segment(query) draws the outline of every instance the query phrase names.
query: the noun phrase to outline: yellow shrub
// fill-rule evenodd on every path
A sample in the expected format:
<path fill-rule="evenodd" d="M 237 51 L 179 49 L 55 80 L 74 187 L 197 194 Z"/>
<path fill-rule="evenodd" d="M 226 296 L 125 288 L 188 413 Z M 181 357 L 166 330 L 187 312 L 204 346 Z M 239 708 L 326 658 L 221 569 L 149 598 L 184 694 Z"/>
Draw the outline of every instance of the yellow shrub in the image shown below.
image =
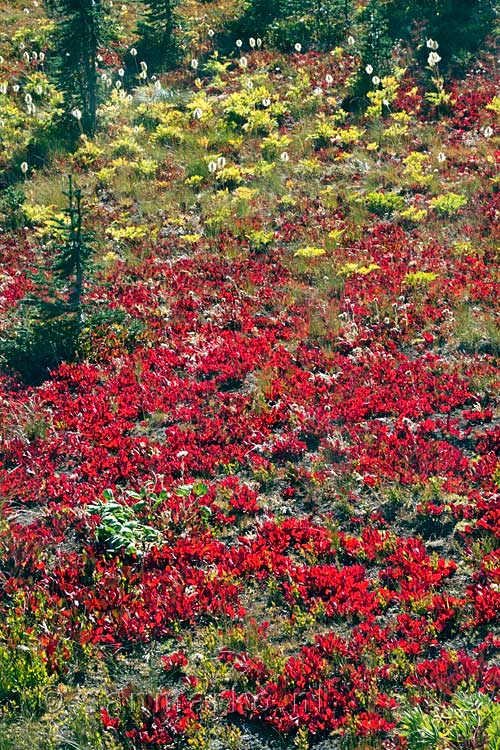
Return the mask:
<path fill-rule="evenodd" d="M 418 208 L 415 206 L 409 206 L 399 212 L 399 216 L 404 219 L 415 223 L 419 223 L 425 220 L 428 214 L 427 210 L 422 208 Z"/>
<path fill-rule="evenodd" d="M 486 109 L 488 109 L 494 112 L 496 113 L 494 114 L 500 115 L 500 96 L 495 96 L 492 100 L 487 106 L 486 104 Z"/>
<path fill-rule="evenodd" d="M 94 165 L 102 157 L 104 153 L 103 149 L 101 148 L 94 142 L 85 137 L 82 137 L 83 144 L 77 149 L 72 158 L 75 164 L 83 168 L 87 168 Z"/>
<path fill-rule="evenodd" d="M 339 270 L 342 275 L 349 276 L 358 274 L 363 275 L 367 275 L 372 272 L 380 269 L 379 265 L 373 262 L 368 265 L 364 265 L 356 262 L 349 262 L 341 266 Z"/>
<path fill-rule="evenodd" d="M 410 182 L 423 186 L 429 185 L 432 181 L 432 175 L 425 172 L 424 169 L 430 165 L 429 156 L 430 155 L 419 152 L 412 151 L 403 161 L 405 167 L 403 173 L 405 177 L 407 177 Z"/>
<path fill-rule="evenodd" d="M 141 241 L 143 239 L 148 235 L 148 229 L 143 226 L 128 226 L 124 227 L 112 226 L 107 229 L 107 233 L 113 240 L 134 244 Z"/>
<path fill-rule="evenodd" d="M 467 204 L 467 199 L 465 196 L 452 192 L 432 198 L 430 202 L 431 207 L 439 214 L 447 216 L 457 212 L 462 207 Z"/>
<path fill-rule="evenodd" d="M 429 284 L 433 281 L 438 278 L 438 274 L 432 272 L 416 271 L 416 272 L 408 272 L 404 278 L 404 283 L 410 286 L 416 287 L 419 286 L 425 286 Z"/>
<path fill-rule="evenodd" d="M 318 257 L 326 254 L 326 250 L 323 248 L 312 246 L 307 246 L 299 249 L 293 255 L 297 257 L 311 258 Z"/>

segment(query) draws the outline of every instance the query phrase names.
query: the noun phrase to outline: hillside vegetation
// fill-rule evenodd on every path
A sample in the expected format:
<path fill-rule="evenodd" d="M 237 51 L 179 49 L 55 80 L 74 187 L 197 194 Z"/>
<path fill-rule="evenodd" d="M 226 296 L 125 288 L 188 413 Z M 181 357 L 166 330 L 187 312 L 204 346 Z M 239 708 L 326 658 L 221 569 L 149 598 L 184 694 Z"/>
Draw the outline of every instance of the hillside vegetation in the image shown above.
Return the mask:
<path fill-rule="evenodd" d="M 167 3 L 93 5 L 100 25 L 95 64 L 82 68 L 86 32 L 70 14 L 87 0 L 2 2 L 0 53 L 0 750 L 368 750 L 500 750 L 500 374 L 500 79 L 494 3 L 434 4 L 424 2 L 310 3 L 180 2 L 169 21 Z"/>

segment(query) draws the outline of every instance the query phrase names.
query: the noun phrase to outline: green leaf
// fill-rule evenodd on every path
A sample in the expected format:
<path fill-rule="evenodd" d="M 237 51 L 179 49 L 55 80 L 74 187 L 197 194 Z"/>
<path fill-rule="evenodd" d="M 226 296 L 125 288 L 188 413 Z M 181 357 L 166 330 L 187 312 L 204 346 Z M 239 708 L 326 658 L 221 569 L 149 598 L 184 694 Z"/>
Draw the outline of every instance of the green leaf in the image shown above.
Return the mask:
<path fill-rule="evenodd" d="M 183 485 L 176 488 L 175 493 L 178 496 L 182 497 L 186 497 L 190 495 L 192 489 L 192 485 Z"/>
<path fill-rule="evenodd" d="M 204 483 L 200 482 L 193 485 L 192 490 L 193 494 L 197 497 L 201 497 L 207 494 L 209 490 L 208 486 Z"/>

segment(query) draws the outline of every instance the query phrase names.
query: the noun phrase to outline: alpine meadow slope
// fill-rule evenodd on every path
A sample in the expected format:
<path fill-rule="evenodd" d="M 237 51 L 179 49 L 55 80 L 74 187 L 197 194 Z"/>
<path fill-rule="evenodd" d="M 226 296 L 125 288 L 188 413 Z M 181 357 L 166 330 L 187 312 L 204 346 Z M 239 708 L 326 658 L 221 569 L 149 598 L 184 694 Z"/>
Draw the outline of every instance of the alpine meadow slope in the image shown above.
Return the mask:
<path fill-rule="evenodd" d="M 500 70 L 496 5 L 486 0 L 448 3 L 455 14 L 436 16 L 427 0 L 305 3 L 228 0 L 132 3 L 79 0 L 3 0 L 0 56 L 0 750 L 478 750 L 500 750 L 500 269 Z"/>

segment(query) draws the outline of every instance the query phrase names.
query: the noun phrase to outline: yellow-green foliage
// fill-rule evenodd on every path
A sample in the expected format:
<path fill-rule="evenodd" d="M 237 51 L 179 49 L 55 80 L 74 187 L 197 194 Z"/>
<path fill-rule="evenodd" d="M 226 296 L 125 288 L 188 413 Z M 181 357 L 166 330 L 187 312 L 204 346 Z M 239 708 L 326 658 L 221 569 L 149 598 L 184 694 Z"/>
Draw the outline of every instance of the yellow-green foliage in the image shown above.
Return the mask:
<path fill-rule="evenodd" d="M 388 126 L 381 132 L 381 139 L 389 141 L 397 141 L 406 136 L 409 131 L 409 123 L 411 118 L 409 116 L 406 112 L 396 112 L 391 115 Z"/>
<path fill-rule="evenodd" d="M 326 254 L 326 250 L 323 248 L 312 246 L 307 246 L 298 249 L 294 254 L 296 257 L 311 258 L 319 257 Z"/>
<path fill-rule="evenodd" d="M 277 133 L 272 133 L 263 139 L 261 145 L 261 150 L 263 158 L 268 161 L 274 161 L 284 152 L 289 145 L 291 141 L 290 137 L 285 135 L 280 135 Z"/>
<path fill-rule="evenodd" d="M 486 109 L 488 109 L 494 112 L 496 113 L 494 114 L 500 115 L 500 96 L 495 96 L 492 100 L 487 106 L 486 104 Z"/>
<path fill-rule="evenodd" d="M 294 171 L 301 175 L 317 175 L 321 173 L 323 166 L 320 162 L 314 159 L 307 159 L 301 159 L 297 164 Z"/>
<path fill-rule="evenodd" d="M 152 138 L 153 141 L 162 145 L 177 144 L 182 144 L 185 140 L 185 132 L 180 115 L 182 114 L 176 110 L 169 112 L 166 118 L 166 122 L 162 122 L 158 124 Z"/>
<path fill-rule="evenodd" d="M 47 686 L 51 684 L 52 681 L 48 673 L 45 661 L 37 649 L 36 638 L 28 644 L 22 644 L 15 646 L 0 645 L 0 701 L 10 705 L 36 713 L 42 710 L 45 704 Z"/>
<path fill-rule="evenodd" d="M 202 123 L 213 118 L 214 113 L 211 100 L 204 91 L 199 91 L 192 97 L 186 106 L 191 117 L 193 117 L 196 111 L 198 114 L 198 120 Z"/>
<path fill-rule="evenodd" d="M 402 138 L 408 134 L 409 128 L 408 124 L 402 123 L 393 123 L 386 128 L 382 133 L 382 139 L 389 141 L 396 141 Z"/>
<path fill-rule="evenodd" d="M 345 233 L 345 229 L 332 229 L 328 234 L 328 238 L 327 243 L 329 248 L 334 249 L 340 246 L 344 237 Z"/>
<path fill-rule="evenodd" d="M 231 164 L 216 172 L 216 179 L 221 187 L 231 190 L 236 188 L 241 185 L 244 180 L 244 176 L 241 169 Z"/>
<path fill-rule="evenodd" d="M 226 191 L 222 191 L 211 198 L 210 202 L 206 206 L 205 226 L 208 233 L 216 235 L 223 227 L 231 222 L 232 216 L 232 203 L 230 194 Z"/>
<path fill-rule="evenodd" d="M 338 127 L 337 121 L 330 119 L 328 121 L 322 113 L 317 118 L 313 132 L 306 139 L 311 141 L 316 149 L 323 148 L 331 144 L 346 146 L 359 142 L 364 133 L 362 129 L 353 125 L 345 127 Z"/>
<path fill-rule="evenodd" d="M 36 233 L 41 237 L 45 239 L 51 237 L 56 238 L 62 236 L 63 231 L 57 223 L 65 219 L 64 214 L 57 209 L 54 205 L 43 206 L 36 204 L 25 204 L 24 209 L 28 223 L 36 228 Z"/>
<path fill-rule="evenodd" d="M 334 134 L 333 137 L 334 142 L 342 146 L 352 145 L 358 143 L 362 137 L 364 133 L 363 129 L 353 125 L 346 127 L 337 129 Z"/>
<path fill-rule="evenodd" d="M 54 85 L 50 81 L 46 74 L 40 71 L 35 71 L 27 76 L 24 83 L 23 89 L 25 93 L 30 93 L 33 99 L 39 106 L 43 104 L 50 105 L 55 105 L 61 101 L 61 97 Z"/>
<path fill-rule="evenodd" d="M 137 142 L 132 132 L 128 128 L 121 132 L 120 137 L 114 140 L 111 147 L 110 151 L 112 158 L 125 157 L 129 159 L 134 159 L 141 156 L 144 150 Z"/>
<path fill-rule="evenodd" d="M 268 110 L 255 109 L 253 112 L 249 113 L 247 120 L 241 128 L 246 132 L 259 135 L 268 133 L 277 128 L 278 124 L 278 120 L 272 117 L 272 113 Z"/>
<path fill-rule="evenodd" d="M 438 278 L 438 274 L 433 272 L 417 271 L 407 273 L 404 278 L 404 283 L 408 285 L 413 287 L 424 286 L 431 284 L 430 283 Z"/>
<path fill-rule="evenodd" d="M 445 91 L 444 88 L 439 87 L 436 91 L 430 92 L 426 92 L 424 95 L 426 100 L 436 108 L 448 106 L 451 102 L 451 94 Z"/>
<path fill-rule="evenodd" d="M 461 750 L 468 747 L 480 750 L 498 750 L 500 733 L 500 706 L 488 695 L 484 693 L 463 691 L 455 694 L 448 705 L 436 704 L 424 709 L 420 705 L 411 707 L 401 714 L 399 731 L 406 738 L 409 750 Z"/>
<path fill-rule="evenodd" d="M 284 211 L 289 209 L 295 206 L 296 204 L 296 199 L 289 195 L 285 195 L 280 198 L 279 205 L 280 210 Z"/>
<path fill-rule="evenodd" d="M 12 98 L 10 88 L 6 95 L 0 95 L 0 167 L 8 164 L 13 154 L 24 154 L 27 146 L 35 134 L 39 136 L 43 135 L 52 122 L 56 112 L 56 105 L 61 101 L 60 97 L 44 78 L 43 88 L 48 92 L 47 96 L 34 94 L 33 101 L 36 105 L 36 112 L 28 115 L 24 97 Z M 30 82 L 29 87 L 36 89 L 38 83 Z M 4 79 L 2 83 L 8 83 Z"/>
<path fill-rule="evenodd" d="M 44 49 L 50 45 L 55 29 L 55 22 L 46 18 L 38 17 L 35 25 L 31 23 L 14 31 L 11 40 L 12 46 L 18 50 L 19 52 L 27 46 Z"/>
<path fill-rule="evenodd" d="M 479 253 L 478 249 L 473 247 L 472 243 L 468 240 L 461 240 L 454 243 L 453 248 L 453 254 L 458 257 L 461 257 L 473 253 Z"/>
<path fill-rule="evenodd" d="M 431 207 L 439 214 L 447 216 L 455 213 L 467 203 L 467 199 L 465 196 L 452 192 L 432 198 L 430 202 Z"/>
<path fill-rule="evenodd" d="M 250 203 L 258 194 L 258 190 L 244 186 L 240 186 L 234 191 L 233 196 L 235 208 L 238 214 L 243 213 L 249 208 Z"/>
<path fill-rule="evenodd" d="M 380 266 L 377 264 L 372 262 L 367 265 L 362 264 L 354 262 L 348 262 L 342 266 L 339 270 L 342 275 L 347 276 L 356 275 L 354 274 L 366 275 L 380 269 Z"/>
<path fill-rule="evenodd" d="M 363 203 L 368 209 L 370 211 L 379 215 L 390 214 L 396 211 L 401 211 L 405 205 L 405 201 L 403 197 L 394 193 L 384 193 L 376 191 L 373 191 L 358 199 L 358 202 Z"/>
<path fill-rule="evenodd" d="M 276 161 L 271 162 L 267 162 L 263 160 L 258 160 L 255 164 L 252 169 L 252 173 L 256 176 L 262 177 L 267 180 L 276 170 L 278 162 Z"/>
<path fill-rule="evenodd" d="M 125 120 L 129 121 L 136 112 L 137 108 L 132 96 L 130 100 L 123 89 L 112 89 L 112 92 L 107 100 L 99 108 L 99 124 L 102 131 L 108 130 L 114 132 L 117 124 Z"/>
<path fill-rule="evenodd" d="M 158 168 L 158 163 L 150 159 L 141 159 L 137 161 L 130 160 L 121 156 L 112 161 L 109 165 L 101 168 L 96 174 L 99 182 L 104 185 L 112 185 L 116 179 L 123 180 L 130 187 L 134 184 L 135 180 L 142 178 L 153 178 Z"/>
<path fill-rule="evenodd" d="M 145 159 L 147 158 L 138 160 L 135 166 L 135 173 L 138 177 L 151 178 L 155 176 L 159 166 L 157 162 L 153 159 Z"/>
<path fill-rule="evenodd" d="M 294 739 L 294 747 L 298 750 L 309 750 L 310 745 L 308 737 L 308 731 L 306 727 L 303 726 L 299 728 L 297 733 Z"/>
<path fill-rule="evenodd" d="M 410 115 L 405 111 L 401 111 L 395 112 L 391 115 L 391 121 L 398 124 L 405 125 L 409 125 L 411 121 Z"/>
<path fill-rule="evenodd" d="M 197 174 L 188 177 L 185 179 L 184 184 L 195 189 L 197 189 L 201 186 L 204 181 L 204 177 L 201 175 Z"/>
<path fill-rule="evenodd" d="M 111 184 L 116 173 L 116 166 L 107 166 L 101 168 L 96 174 L 98 181 L 101 185 L 107 186 Z"/>
<path fill-rule="evenodd" d="M 46 655 L 40 645 L 37 637 L 27 623 L 24 617 L 13 610 L 5 618 L 0 631 L 0 702 L 5 708 L 22 709 L 32 713 L 38 713 L 45 708 L 47 689 L 52 683 L 53 679 L 48 670 Z"/>
<path fill-rule="evenodd" d="M 73 155 L 73 160 L 75 164 L 85 169 L 93 166 L 104 156 L 104 150 L 98 146 L 95 142 L 90 140 L 86 137 L 82 135 L 82 144 Z"/>
<path fill-rule="evenodd" d="M 499 463 L 493 473 L 492 478 L 493 482 L 499 491 L 500 489 L 500 463 Z"/>
<path fill-rule="evenodd" d="M 231 66 L 231 61 L 224 61 L 220 60 L 218 51 L 215 51 L 211 57 L 204 64 L 204 72 L 214 76 L 213 85 L 223 85 L 223 82 L 221 78 Z"/>
<path fill-rule="evenodd" d="M 227 98 L 224 110 L 224 118 L 226 125 L 230 128 L 243 131 L 249 133 L 265 135 L 276 129 L 285 111 L 285 107 L 276 98 L 272 98 L 271 92 L 263 86 L 254 86 L 232 94 Z M 270 102 L 266 107 L 264 102 Z"/>
<path fill-rule="evenodd" d="M 267 246 L 271 244 L 274 238 L 274 231 L 265 232 L 264 230 L 252 230 L 245 235 L 254 250 L 261 251 L 268 247 Z"/>
<path fill-rule="evenodd" d="M 142 126 L 148 131 L 153 131 L 160 125 L 172 126 L 181 125 L 187 116 L 181 112 L 170 103 L 161 101 L 153 101 L 146 104 L 142 103 L 136 106 L 133 113 L 133 124 Z"/>
<path fill-rule="evenodd" d="M 338 190 L 331 185 L 320 191 L 320 198 L 323 205 L 328 209 L 333 209 L 337 207 L 338 199 Z"/>
<path fill-rule="evenodd" d="M 377 119 L 382 115 L 384 108 L 390 106 L 396 98 L 399 87 L 399 81 L 405 71 L 402 69 L 396 69 L 395 75 L 383 77 L 379 87 L 368 92 L 367 96 L 370 102 L 366 112 L 366 118 L 369 120 Z"/>
<path fill-rule="evenodd" d="M 411 184 L 417 184 L 420 186 L 428 186 L 432 181 L 432 175 L 425 171 L 426 167 L 429 168 L 429 155 L 424 153 L 412 151 L 403 161 L 405 167 L 403 173 Z"/>
<path fill-rule="evenodd" d="M 179 239 L 181 239 L 185 242 L 189 244 L 193 244 L 197 243 L 201 239 L 201 235 L 195 233 L 193 234 L 186 234 L 182 235 Z"/>
<path fill-rule="evenodd" d="M 148 228 L 144 226 L 127 226 L 123 227 L 117 226 L 112 226 L 108 228 L 107 233 L 112 239 L 118 242 L 122 242 L 134 244 L 144 239 L 148 234 Z"/>
<path fill-rule="evenodd" d="M 311 80 L 305 69 L 301 68 L 297 73 L 294 84 L 288 90 L 286 94 L 286 100 L 291 106 L 292 111 L 308 112 L 317 110 L 319 99 L 312 92 Z"/>
<path fill-rule="evenodd" d="M 324 148 L 332 143 L 335 136 L 338 132 L 338 129 L 334 123 L 326 119 L 322 112 L 318 117 L 313 132 L 306 139 L 311 141 L 316 149 Z"/>
<path fill-rule="evenodd" d="M 422 208 L 418 208 L 415 206 L 408 206 L 399 212 L 399 216 L 403 219 L 410 222 L 417 224 L 425 220 L 428 213 L 426 209 Z"/>
<path fill-rule="evenodd" d="M 70 746 L 84 750 L 120 750 L 120 746 L 111 733 L 105 730 L 99 715 L 97 711 L 93 712 L 89 711 L 89 706 L 84 703 L 74 705 L 69 718 L 69 725 L 74 741 Z M 109 700 L 109 696 L 103 692 L 102 696 L 99 696 L 101 704 L 105 704 Z"/>

